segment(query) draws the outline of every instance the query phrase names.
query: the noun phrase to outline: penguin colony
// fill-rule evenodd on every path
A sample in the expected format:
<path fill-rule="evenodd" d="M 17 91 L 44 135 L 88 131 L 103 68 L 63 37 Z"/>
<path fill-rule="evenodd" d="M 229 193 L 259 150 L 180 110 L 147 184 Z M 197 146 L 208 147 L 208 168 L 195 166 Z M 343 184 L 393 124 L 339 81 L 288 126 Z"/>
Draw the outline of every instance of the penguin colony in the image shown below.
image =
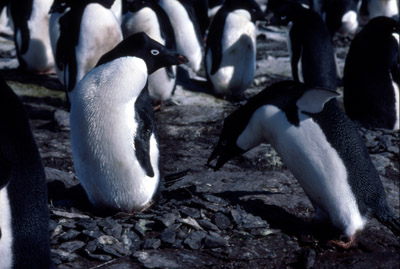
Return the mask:
<path fill-rule="evenodd" d="M 71 106 L 71 142 L 76 173 L 92 204 L 100 209 L 133 213 L 145 210 L 154 202 L 163 176 L 159 168 L 159 150 L 152 104 L 167 100 L 173 93 L 177 78 L 176 65 L 186 64 L 194 72 L 200 72 L 203 66 L 208 85 L 216 96 L 239 97 L 253 82 L 256 65 L 256 21 L 287 28 L 288 48 L 290 54 L 293 81 L 283 81 L 271 85 L 225 119 L 220 138 L 207 163 L 211 163 L 216 159 L 215 169 L 219 169 L 234 156 L 245 152 L 264 142 L 270 143 L 299 182 L 315 208 L 315 220 L 329 222 L 348 238 L 346 242 L 338 241 L 337 246 L 349 247 L 370 218 L 374 217 L 389 228 L 395 235 L 400 236 L 400 223 L 387 204 L 382 183 L 357 130 L 358 124 L 368 128 L 399 129 L 399 25 L 396 1 L 310 0 L 310 10 L 294 0 L 268 0 L 266 11 L 262 11 L 256 1 L 227 0 L 214 2 L 181 0 L 136 0 L 130 1 L 96 0 L 72 1 L 62 0 L 14 0 L 0 3 L 9 13 L 20 68 L 30 72 L 46 72 L 54 70 L 65 87 Z M 0 175 L 0 268 L 22 268 L 32 264 L 40 268 L 50 268 L 47 197 L 43 167 L 21 103 L 4 81 L 0 80 L 2 109 L 7 111 L 7 117 L 1 117 Z M 337 32 L 355 33 L 359 26 L 357 14 L 363 7 L 372 18 L 354 38 L 346 61 L 343 80 L 345 112 L 336 103 L 338 78 L 334 49 L 331 39 Z M 32 193 L 41 194 L 33 199 Z"/>

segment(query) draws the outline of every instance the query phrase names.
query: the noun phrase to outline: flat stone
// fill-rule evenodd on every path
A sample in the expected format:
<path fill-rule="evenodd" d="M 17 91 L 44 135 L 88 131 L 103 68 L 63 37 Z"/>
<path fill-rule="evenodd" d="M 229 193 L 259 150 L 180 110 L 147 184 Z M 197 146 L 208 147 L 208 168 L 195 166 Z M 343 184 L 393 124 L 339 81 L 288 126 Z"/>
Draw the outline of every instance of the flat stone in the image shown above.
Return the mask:
<path fill-rule="evenodd" d="M 76 219 L 90 219 L 90 217 L 86 215 L 77 213 L 68 212 L 56 210 L 51 210 L 51 213 L 57 216 L 62 217 Z"/>
<path fill-rule="evenodd" d="M 181 264 L 177 263 L 176 261 L 162 255 L 164 254 L 160 253 L 159 253 L 147 251 L 138 251 L 133 254 L 133 258 L 141 263 L 142 263 L 145 268 L 182 268 Z"/>
<path fill-rule="evenodd" d="M 143 245 L 143 249 L 158 249 L 161 245 L 161 241 L 160 239 L 150 238 L 145 240 L 144 239 Z"/>
<path fill-rule="evenodd" d="M 208 230 L 210 230 L 218 232 L 219 230 L 219 228 L 214 224 L 210 221 L 206 219 L 202 219 L 197 222 L 205 229 Z"/>
<path fill-rule="evenodd" d="M 76 230 L 71 229 L 61 235 L 60 238 L 61 240 L 66 241 L 72 240 L 76 238 L 77 236 L 81 234 L 82 233 Z"/>
<path fill-rule="evenodd" d="M 204 242 L 204 247 L 207 248 L 212 248 L 227 247 L 229 244 L 228 240 L 215 233 L 213 233 L 206 236 Z"/>
<path fill-rule="evenodd" d="M 70 253 L 64 250 L 60 249 L 51 249 L 51 253 L 52 257 L 54 257 L 64 262 L 71 262 L 75 260 L 79 257 L 78 255 L 74 253 Z"/>
<path fill-rule="evenodd" d="M 141 242 L 140 238 L 134 231 L 130 230 L 127 230 L 123 232 L 120 239 L 123 245 L 128 248 L 133 252 L 139 249 L 141 244 Z"/>
<path fill-rule="evenodd" d="M 161 233 L 160 238 L 161 242 L 165 244 L 170 245 L 174 244 L 176 240 L 176 233 L 172 231 L 168 230 L 166 230 Z"/>
<path fill-rule="evenodd" d="M 231 222 L 229 218 L 225 215 L 222 213 L 218 212 L 214 214 L 214 216 L 213 220 L 216 225 L 219 229 L 224 230 L 231 226 Z"/>
<path fill-rule="evenodd" d="M 75 240 L 76 241 L 72 241 L 66 242 L 60 245 L 58 248 L 59 249 L 63 250 L 69 253 L 75 252 L 76 250 L 80 249 L 85 245 L 86 245 L 85 243 L 81 241 Z"/>
<path fill-rule="evenodd" d="M 184 241 L 184 245 L 190 247 L 188 248 L 194 249 L 196 250 L 201 248 L 203 243 L 203 239 L 206 237 L 207 233 L 203 231 L 195 231 L 191 233 L 190 233 Z"/>
<path fill-rule="evenodd" d="M 92 259 L 97 260 L 102 262 L 106 262 L 112 260 L 113 258 L 113 257 L 109 255 L 99 254 L 92 254 L 90 253 L 86 255 Z"/>
<path fill-rule="evenodd" d="M 118 242 L 118 238 L 117 240 L 115 237 L 107 235 L 103 235 L 98 238 L 97 239 L 99 244 L 104 245 L 110 245 L 114 244 Z"/>

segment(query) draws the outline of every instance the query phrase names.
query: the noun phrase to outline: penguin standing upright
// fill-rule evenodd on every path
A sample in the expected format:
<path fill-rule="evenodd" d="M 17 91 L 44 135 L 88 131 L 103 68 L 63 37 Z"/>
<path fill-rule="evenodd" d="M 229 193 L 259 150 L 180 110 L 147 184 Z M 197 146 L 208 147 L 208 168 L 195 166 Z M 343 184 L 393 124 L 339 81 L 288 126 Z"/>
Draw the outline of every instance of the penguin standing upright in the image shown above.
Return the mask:
<path fill-rule="evenodd" d="M 351 241 L 347 242 L 334 242 L 340 247 L 350 247 L 353 242 L 356 233 L 364 228 L 369 216 L 373 216 L 382 223 L 392 230 L 395 235 L 400 236 L 400 221 L 395 216 L 387 204 L 384 189 L 364 143 L 353 123 L 338 106 L 336 102 L 327 102 L 339 95 L 334 91 L 323 88 L 311 88 L 293 81 L 282 81 L 269 87 L 253 98 L 225 119 L 223 128 L 217 145 L 209 158 L 208 163 L 219 157 L 214 169 L 219 169 L 223 164 L 236 155 L 241 154 L 264 142 L 270 143 L 275 149 L 294 176 L 299 182 L 315 209 L 315 220 L 321 221 L 330 220 L 331 224 L 342 232 Z"/>
<path fill-rule="evenodd" d="M 48 12 L 53 1 L 51 0 L 9 0 L 9 9 L 14 30 L 14 38 L 18 60 L 21 68 L 28 71 L 35 72 L 44 72 L 48 71 L 54 67 L 54 59 L 52 53 L 49 34 L 49 17 Z"/>
<path fill-rule="evenodd" d="M 355 37 L 352 42 L 345 62 L 343 82 L 344 82 L 343 97 L 344 105 L 346 112 L 351 119 L 359 122 L 363 126 L 367 128 L 376 128 L 399 129 L 399 108 L 400 104 L 399 99 L 400 72 L 399 51 L 399 38 L 400 28 L 399 23 L 393 19 L 386 17 L 376 17 L 370 21 Z"/>
<path fill-rule="evenodd" d="M 47 201 L 47 193 L 45 173 L 41 161 L 39 152 L 30 129 L 29 121 L 22 104 L 17 96 L 5 82 L 2 77 L 0 80 L 0 268 L 51 268 L 49 225 L 49 213 Z"/>
<path fill-rule="evenodd" d="M 89 72 L 77 85 L 71 103 L 70 123 L 71 127 L 71 144 L 76 173 L 91 202 L 98 207 L 118 211 L 123 211 L 131 213 L 144 210 L 152 204 L 152 199 L 157 190 L 160 178 L 159 163 L 159 152 L 152 105 L 148 94 L 147 85 L 147 76 L 162 67 L 188 62 L 185 57 L 168 49 L 141 32 L 128 37 L 113 49 L 102 57 L 96 67 Z"/>
<path fill-rule="evenodd" d="M 122 25 L 123 34 L 125 38 L 132 34 L 140 32 L 144 32 L 151 38 L 165 46 L 167 49 L 176 50 L 175 38 L 173 29 L 171 23 L 167 14 L 159 5 L 156 0 L 137 0 L 128 3 L 128 8 L 129 12 L 125 15 Z M 167 66 L 169 67 L 162 68 L 149 75 L 148 82 L 148 88 L 150 96 L 154 104 L 160 103 L 170 98 L 176 86 L 176 66 Z"/>
<path fill-rule="evenodd" d="M 335 51 L 326 26 L 319 15 L 315 12 L 309 9 L 304 8 L 295 0 L 269 0 L 266 11 L 267 17 L 271 25 L 278 25 L 287 26 L 287 41 L 291 62 L 292 73 L 294 81 L 300 81 L 311 87 L 316 86 L 324 87 L 336 90 L 337 84 L 337 70 L 335 56 Z"/>
<path fill-rule="evenodd" d="M 265 16 L 257 3 L 253 0 L 242 1 L 240 0 L 226 0 L 215 16 L 210 27 L 206 45 L 205 56 L 205 66 L 207 78 L 211 83 L 216 94 L 235 97 L 240 97 L 245 89 L 253 83 L 256 66 L 256 31 L 255 20 L 265 20 Z"/>
<path fill-rule="evenodd" d="M 203 54 L 203 44 L 201 32 L 199 25 L 196 19 L 196 14 L 194 10 L 193 2 L 194 0 L 158 0 L 158 2 L 168 15 L 170 19 L 175 35 L 177 50 L 180 54 L 186 55 L 189 61 L 187 65 L 195 72 L 200 71 Z"/>
<path fill-rule="evenodd" d="M 51 20 L 59 23 L 53 25 L 50 31 L 53 50 L 56 62 L 56 70 L 60 80 L 65 86 L 69 99 L 71 99 L 72 91 L 74 87 L 87 72 L 94 67 L 102 55 L 116 46 L 122 39 L 122 34 L 119 22 L 110 8 L 115 0 L 87 0 L 79 1 L 55 0 L 55 1 L 50 11 L 55 18 Z"/>
<path fill-rule="evenodd" d="M 322 17 L 326 24 L 329 32 L 332 38 L 337 31 L 343 34 L 354 34 L 358 27 L 358 16 L 359 0 L 311 0 L 310 3 L 311 8 L 318 13 Z"/>
<path fill-rule="evenodd" d="M 396 17 L 396 15 L 398 20 L 399 11 L 398 0 L 362 0 L 366 3 L 363 3 L 364 7 L 366 7 L 368 14 L 369 19 L 371 19 L 380 16 L 392 17 Z"/>

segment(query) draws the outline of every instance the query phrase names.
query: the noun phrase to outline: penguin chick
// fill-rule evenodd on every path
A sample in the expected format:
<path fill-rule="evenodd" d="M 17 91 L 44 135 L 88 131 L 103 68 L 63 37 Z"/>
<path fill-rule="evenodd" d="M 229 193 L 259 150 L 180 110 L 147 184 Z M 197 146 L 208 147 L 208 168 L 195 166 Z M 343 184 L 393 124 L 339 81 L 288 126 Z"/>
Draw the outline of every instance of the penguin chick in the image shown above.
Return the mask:
<path fill-rule="evenodd" d="M 338 77 L 334 49 L 328 30 L 325 24 L 317 13 L 309 9 L 304 8 L 296 0 L 269 0 L 266 12 L 267 18 L 271 25 L 287 26 L 287 42 L 289 53 L 291 60 L 292 76 L 295 81 L 302 82 L 311 87 L 325 87 L 336 91 Z"/>
<path fill-rule="evenodd" d="M 344 105 L 346 112 L 351 119 L 358 122 L 363 126 L 367 128 L 383 128 L 397 130 L 399 129 L 399 96 L 400 74 L 399 47 L 399 40 L 400 28 L 399 23 L 393 19 L 386 17 L 376 17 L 370 21 L 355 37 L 352 42 L 345 62 L 343 82 L 344 82 L 343 97 Z"/>
<path fill-rule="evenodd" d="M 238 0 L 226 0 L 215 16 L 210 27 L 209 34 L 207 40 L 205 54 L 205 68 L 208 81 L 212 84 L 214 91 L 217 95 L 221 95 L 235 97 L 240 97 L 245 89 L 253 83 L 256 66 L 256 29 L 255 22 L 258 20 L 265 20 L 265 16 L 257 3 L 253 0 L 244 1 Z"/>
<path fill-rule="evenodd" d="M 329 220 L 333 226 L 341 230 L 346 237 L 352 240 L 358 231 L 363 229 L 369 217 L 373 216 L 389 228 L 395 235 L 400 236 L 400 221 L 394 215 L 387 204 L 384 189 L 378 174 L 370 158 L 364 143 L 353 123 L 338 106 L 336 102 L 327 102 L 338 96 L 336 92 L 322 88 L 310 88 L 302 84 L 291 81 L 283 81 L 269 87 L 248 101 L 246 105 L 241 107 L 225 119 L 222 131 L 218 143 L 208 160 L 208 164 L 218 157 L 215 169 L 219 169 L 229 160 L 236 155 L 241 154 L 264 142 L 270 143 L 275 149 L 304 190 L 314 207 L 316 220 Z"/>
<path fill-rule="evenodd" d="M 30 128 L 29 120 L 22 104 L 18 97 L 0 76 L 0 268 L 53 268 L 50 255 L 49 214 L 47 198 L 47 191 L 45 174 L 39 153 Z"/>
<path fill-rule="evenodd" d="M 160 181 L 159 158 L 156 129 L 151 101 L 148 94 L 147 83 L 148 75 L 163 67 L 188 62 L 185 57 L 164 47 L 141 32 L 130 36 L 117 45 L 114 49 L 102 56 L 96 67 L 89 72 L 77 85 L 71 103 L 71 143 L 75 169 L 78 177 L 90 200 L 96 207 L 117 211 L 122 211 L 131 213 L 141 211 L 151 205 Z"/>

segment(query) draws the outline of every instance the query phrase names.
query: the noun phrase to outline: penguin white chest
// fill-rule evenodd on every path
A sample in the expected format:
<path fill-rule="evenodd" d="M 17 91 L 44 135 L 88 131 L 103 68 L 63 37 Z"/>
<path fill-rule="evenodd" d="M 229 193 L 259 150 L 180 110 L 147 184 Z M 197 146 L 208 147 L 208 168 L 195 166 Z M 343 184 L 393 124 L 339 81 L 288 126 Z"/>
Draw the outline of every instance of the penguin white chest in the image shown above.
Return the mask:
<path fill-rule="evenodd" d="M 200 69 L 202 60 L 202 46 L 199 41 L 197 36 L 195 27 L 183 5 L 176 0 L 161 0 L 160 4 L 167 13 L 173 27 L 175 36 L 176 42 L 177 51 L 187 57 L 189 61 L 188 65 L 196 72 Z"/>
<path fill-rule="evenodd" d="M 158 164 L 158 149 L 154 134 L 150 139 L 150 155 L 151 165 L 155 173 L 152 177 L 147 176 L 144 168 L 140 165 L 135 152 L 135 138 L 138 131 L 135 110 L 135 103 L 147 80 L 147 69 L 143 60 L 133 57 L 127 57 L 118 59 L 93 69 L 77 86 L 71 104 L 71 142 L 76 173 L 90 199 L 96 206 L 111 208 L 115 210 L 129 212 L 140 210 L 150 202 L 158 184 L 159 177 Z"/>
<path fill-rule="evenodd" d="M 346 235 L 351 236 L 358 230 L 362 230 L 365 224 L 365 220 L 361 215 L 358 208 L 355 197 L 348 182 L 347 170 L 337 152 L 328 141 L 318 124 L 314 122 L 311 118 L 300 112 L 299 111 L 300 126 L 295 126 L 288 121 L 284 112 L 277 107 L 272 105 L 265 105 L 257 110 L 253 115 L 248 126 L 239 138 L 237 142 L 238 146 L 244 149 L 248 148 L 255 141 L 262 139 L 272 145 L 281 157 L 283 161 L 299 182 L 307 195 L 313 203 L 316 209 L 320 209 L 328 215 L 333 225 L 343 230 Z"/>
<path fill-rule="evenodd" d="M 156 13 L 151 9 L 146 7 L 134 13 L 128 12 L 125 16 L 122 25 L 123 32 L 124 38 L 132 34 L 140 32 L 144 32 L 150 36 L 151 38 L 164 45 L 165 45 L 165 42 L 161 35 L 160 27 Z"/>
<path fill-rule="evenodd" d="M 236 10 L 227 16 L 221 41 L 216 42 L 221 42 L 222 50 L 222 57 L 220 67 L 216 73 L 209 76 L 217 93 L 226 94 L 230 91 L 239 93 L 251 85 L 253 81 L 256 65 L 256 29 L 251 20 L 250 14 L 244 10 Z M 211 50 L 208 50 L 207 55 L 207 69 L 211 71 L 212 61 L 212 54 Z"/>
<path fill-rule="evenodd" d="M 12 250 L 12 240 L 13 242 L 12 233 L 10 205 L 10 202 L 8 198 L 7 187 L 5 187 L 0 190 L 0 250 L 0 268 L 11 268 L 12 264 L 13 255 Z"/>

